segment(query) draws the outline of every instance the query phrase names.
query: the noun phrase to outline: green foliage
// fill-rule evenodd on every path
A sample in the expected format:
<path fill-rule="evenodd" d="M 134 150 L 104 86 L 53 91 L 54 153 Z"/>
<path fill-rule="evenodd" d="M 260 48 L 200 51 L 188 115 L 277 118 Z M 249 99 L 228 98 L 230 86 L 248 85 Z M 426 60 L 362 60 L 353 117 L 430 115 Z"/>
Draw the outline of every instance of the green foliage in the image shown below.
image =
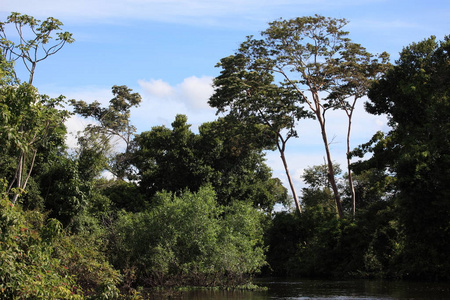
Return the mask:
<path fill-rule="evenodd" d="M 388 177 L 378 171 L 372 169 L 355 176 L 355 185 L 358 204 L 361 208 L 357 217 L 351 221 L 346 219 L 338 219 L 328 179 L 326 165 L 320 165 L 305 169 L 303 177 L 308 186 L 303 189 L 303 203 L 305 210 L 302 215 L 283 212 L 275 214 L 271 225 L 267 231 L 266 242 L 269 246 L 268 259 L 271 269 L 266 271 L 281 276 L 332 277 L 359 277 L 400 278 L 404 275 L 399 267 L 400 255 L 404 247 L 404 236 L 398 221 L 398 212 L 395 208 L 395 204 L 390 193 L 392 186 Z M 344 190 L 348 187 L 343 185 L 340 189 Z M 339 166 L 335 165 L 334 169 L 339 170 Z"/>
<path fill-rule="evenodd" d="M 44 201 L 46 210 L 50 211 L 50 216 L 59 220 L 66 226 L 70 224 L 75 216 L 81 213 L 86 206 L 89 189 L 88 183 L 81 178 L 77 166 L 77 162 L 69 158 L 62 157 L 55 161 L 54 161 L 46 173 L 41 176 L 41 188 L 45 193 Z"/>
<path fill-rule="evenodd" d="M 59 260 L 52 256 L 52 249 L 48 242 L 58 233 L 54 230 L 45 229 L 45 240 L 39 235 L 43 221 L 43 216 L 36 212 L 23 213 L 19 207 L 13 204 L 3 196 L 1 200 L 0 220 L 0 299 L 82 299 L 82 292 L 73 277 Z"/>
<path fill-rule="evenodd" d="M 132 90 L 125 86 L 120 86 L 114 85 L 112 88 L 113 97 L 109 102 L 109 107 L 102 107 L 98 101 L 89 104 L 83 101 L 70 100 L 71 104 L 74 108 L 74 112 L 86 118 L 93 118 L 98 124 L 89 124 L 85 130 L 85 135 L 79 138 L 79 142 L 81 147 L 80 156 L 80 161 L 86 163 L 86 170 L 98 171 L 90 176 L 97 176 L 101 170 L 107 169 L 120 179 L 130 176 L 129 153 L 133 136 L 136 129 L 130 122 L 130 111 L 132 107 L 137 107 L 141 101 L 141 96 L 137 93 L 132 93 Z M 106 159 L 110 151 L 110 143 L 113 138 L 118 138 L 125 143 L 126 148 L 124 152 L 116 155 L 109 159 L 109 166 L 104 165 L 108 160 Z M 93 163 L 89 169 L 90 163 Z"/>
<path fill-rule="evenodd" d="M 370 145 L 364 145 L 363 149 L 373 150 L 373 158 L 366 163 L 383 171 L 387 170 L 396 176 L 395 187 L 397 204 L 399 208 L 399 225 L 405 235 L 405 242 L 402 255 L 404 276 L 448 279 L 450 262 L 448 255 L 450 224 L 448 216 L 450 215 L 449 187 L 450 145 L 449 135 L 450 107 L 448 81 L 450 77 L 449 60 L 450 40 L 449 36 L 439 43 L 434 36 L 423 41 L 404 48 L 396 65 L 381 79 L 373 86 L 369 94 L 370 100 L 366 109 L 373 114 L 387 114 L 392 130 L 385 137 L 375 136 Z"/>
<path fill-rule="evenodd" d="M 195 192 L 204 182 L 205 173 L 210 171 L 197 154 L 195 148 L 198 138 L 189 128 L 186 116 L 182 115 L 177 115 L 175 120 L 172 124 L 172 130 L 163 126 L 154 127 L 151 131 L 144 132 L 136 137 L 136 149 L 133 162 L 137 168 L 141 187 L 144 188 L 147 195 L 152 196 L 157 192 L 163 190 L 179 192 L 188 187 Z"/>
<path fill-rule="evenodd" d="M 354 222 L 344 219 L 338 219 L 335 213 L 324 210 L 321 206 L 311 207 L 301 215 L 283 212 L 275 215 L 271 227 L 267 232 L 266 241 L 270 247 L 267 255 L 270 268 L 267 272 L 276 276 L 303 277 L 339 278 L 362 277 L 390 277 L 400 278 L 401 273 L 398 269 L 398 259 L 402 244 L 401 234 L 396 222 L 392 220 L 393 214 L 385 202 L 378 202 L 383 205 L 373 206 L 370 210 L 363 212 L 360 221 Z"/>
<path fill-rule="evenodd" d="M 78 137 L 78 147 L 77 152 L 78 170 L 82 178 L 87 181 L 91 181 L 101 176 L 101 173 L 108 168 L 108 155 L 112 149 L 109 138 L 103 134 L 90 130 L 86 130 L 83 135 Z"/>
<path fill-rule="evenodd" d="M 262 150 L 273 147 L 272 133 L 264 126 L 256 124 L 244 124 L 229 116 L 224 118 L 220 118 L 213 122 L 205 123 L 200 126 L 200 139 L 197 147 L 202 158 L 215 172 L 209 176 L 208 180 L 213 184 L 221 204 L 227 205 L 235 201 L 249 200 L 257 207 L 267 212 L 271 212 L 275 203 L 281 203 L 287 206 L 287 192 L 278 178 L 271 178 L 271 171 L 265 162 Z"/>
<path fill-rule="evenodd" d="M 71 100 L 71 103 L 74 107 L 75 112 L 86 118 L 91 117 L 100 123 L 100 125 L 90 125 L 89 129 L 99 132 L 102 132 L 113 135 L 117 135 L 126 141 L 128 138 L 124 136 L 135 131 L 134 127 L 130 125 L 129 121 L 130 115 L 130 109 L 135 106 L 138 106 L 141 101 L 141 96 L 137 93 L 130 93 L 133 91 L 125 86 L 115 86 L 112 87 L 112 92 L 114 97 L 110 100 L 110 104 L 107 108 L 101 107 L 99 102 L 95 101 L 89 104 L 83 101 L 79 101 Z"/>
<path fill-rule="evenodd" d="M 319 165 L 306 168 L 301 176 L 304 182 L 307 186 L 302 189 L 302 203 L 307 211 L 310 208 L 314 209 L 319 206 L 326 211 L 337 213 L 336 205 L 334 201 L 334 197 L 328 174 L 328 167 L 325 163 L 324 165 Z M 339 164 L 333 164 L 333 168 L 336 176 L 340 174 L 341 170 Z M 339 186 L 340 190 L 342 188 L 340 184 Z"/>
<path fill-rule="evenodd" d="M 34 17 L 14 12 L 7 18 L 6 22 L 0 22 L 0 47 L 8 62 L 13 62 L 21 58 L 30 74 L 28 83 L 32 84 L 35 68 L 37 63 L 58 52 L 67 43 L 72 43 L 74 40 L 71 33 L 61 31 L 62 22 L 57 19 L 50 17 L 43 21 L 38 20 Z M 7 33 L 9 25 L 17 31 L 18 38 L 12 39 L 8 39 Z M 29 36 L 33 36 L 30 40 L 26 40 Z M 14 40 L 18 40 L 20 42 L 15 44 Z"/>
<path fill-rule="evenodd" d="M 36 89 L 32 86 L 24 83 L 18 86 L 6 86 L 0 90 L 0 106 L 2 114 L 1 125 L 0 130 L 1 138 L 4 142 L 2 147 L 12 146 L 21 151 L 28 152 L 39 143 L 44 144 L 52 141 L 48 138 L 53 134 L 65 135 L 65 128 L 61 124 L 68 116 L 67 111 L 56 109 L 65 101 L 63 96 L 51 100 L 48 96 L 38 94 Z"/>
<path fill-rule="evenodd" d="M 118 298 L 119 294 L 118 286 L 121 281 L 120 273 L 112 268 L 102 250 L 102 239 L 94 235 L 69 235 L 64 232 L 62 224 L 57 219 L 46 219 L 45 215 L 36 211 L 22 211 L 19 205 L 14 205 L 2 194 L 0 213 L 0 299 L 82 299 L 86 297 L 90 299 L 113 299 Z"/>
<path fill-rule="evenodd" d="M 281 19 L 270 23 L 268 28 L 261 33 L 261 40 L 251 36 L 243 43 L 235 55 L 223 58 L 218 65 L 222 68 L 221 75 L 214 79 L 215 93 L 209 100 L 210 105 L 217 108 L 219 112 L 227 112 L 240 121 L 249 124 L 256 123 L 268 127 L 277 146 L 284 164 L 298 212 L 302 211 L 289 173 L 284 155 L 287 142 L 291 137 L 297 137 L 296 124 L 301 118 L 312 117 L 318 121 L 325 149 L 329 178 L 339 216 L 343 217 L 340 195 L 335 177 L 327 133 L 326 122 L 326 112 L 331 109 L 343 109 L 348 117 L 348 133 L 351 129 L 351 120 L 356 100 L 366 95 L 370 83 L 385 70 L 388 57 L 386 53 L 376 56 L 369 53 L 361 45 L 351 42 L 343 28 L 348 22 L 344 19 L 334 19 L 317 15 L 286 20 Z M 349 148 L 350 133 L 347 142 Z"/>
<path fill-rule="evenodd" d="M 214 191 L 209 187 L 203 187 L 196 194 L 185 190 L 179 197 L 167 192 L 156 194 L 151 210 L 134 214 L 124 212 L 120 215 L 112 234 L 114 262 L 121 269 L 135 269 L 139 283 L 152 286 L 171 285 L 215 286 L 220 285 L 234 286 L 246 282 L 247 276 L 255 273 L 264 263 L 264 256 L 261 244 L 262 233 L 260 227 L 260 217 L 258 212 L 247 204 L 241 203 L 225 209 L 217 205 Z"/>
<path fill-rule="evenodd" d="M 102 180 L 97 181 L 97 187 L 102 195 L 107 198 L 110 202 L 111 208 L 118 210 L 124 210 L 128 212 L 133 212 L 144 211 L 149 204 L 146 200 L 145 195 L 141 193 L 141 191 L 138 186 L 134 183 L 121 180 Z"/>
<path fill-rule="evenodd" d="M 4 53 L 4 50 L 1 50 L 0 59 L 0 87 L 3 87 L 8 85 L 12 85 L 16 83 L 16 79 L 14 77 L 14 66 L 13 62 L 8 62 Z"/>
<path fill-rule="evenodd" d="M 223 119 L 204 124 L 200 127 L 198 135 L 192 132 L 185 116 L 178 115 L 172 125 L 172 129 L 161 126 L 155 127 L 150 131 L 144 132 L 136 137 L 133 163 L 138 171 L 139 184 L 147 196 L 151 197 L 157 192 L 163 190 L 179 193 L 186 188 L 195 192 L 203 185 L 211 183 L 217 193 L 220 204 L 227 205 L 236 200 L 252 202 L 256 206 L 270 212 L 276 202 L 286 203 L 286 193 L 279 180 L 271 179 L 271 171 L 264 162 L 262 150 L 268 143 L 266 131 L 258 131 L 257 127 L 245 127 L 238 124 L 235 120 Z"/>
<path fill-rule="evenodd" d="M 25 191 L 36 161 L 40 159 L 39 154 L 45 150 L 53 149 L 63 144 L 63 137 L 67 131 L 63 123 L 69 114 L 67 111 L 57 109 L 65 101 L 63 96 L 53 99 L 43 95 L 39 95 L 34 87 L 28 84 L 22 84 L 18 86 L 6 86 L 0 90 L 0 110 L 2 114 L 2 118 L 0 118 L 0 139 L 2 143 L 0 147 L 2 151 L 13 157 L 13 161 L 14 169 L 9 172 L 12 176 L 10 179 L 11 184 L 8 189 L 10 192 L 14 185 L 18 190 Z M 16 202 L 19 195 L 17 192 L 11 202 Z"/>
<path fill-rule="evenodd" d="M 113 268 L 108 262 L 105 254 L 101 250 L 102 245 L 98 238 L 94 235 L 82 235 L 67 235 L 57 239 L 53 243 L 54 256 L 61 261 L 61 263 L 83 292 L 85 296 L 94 299 L 115 299 L 119 297 L 119 291 L 118 286 L 121 281 L 121 277 L 118 271 Z"/>
<path fill-rule="evenodd" d="M 252 275 L 259 272 L 260 268 L 266 264 L 265 259 L 265 251 L 262 239 L 263 229 L 261 225 L 262 221 L 262 215 L 250 205 L 246 203 L 236 201 L 230 206 L 225 207 L 223 221 L 222 219 L 219 240 L 217 247 L 219 249 L 217 265 L 221 267 L 221 272 L 227 275 L 227 285 L 240 285 L 248 279 L 244 276 Z"/>

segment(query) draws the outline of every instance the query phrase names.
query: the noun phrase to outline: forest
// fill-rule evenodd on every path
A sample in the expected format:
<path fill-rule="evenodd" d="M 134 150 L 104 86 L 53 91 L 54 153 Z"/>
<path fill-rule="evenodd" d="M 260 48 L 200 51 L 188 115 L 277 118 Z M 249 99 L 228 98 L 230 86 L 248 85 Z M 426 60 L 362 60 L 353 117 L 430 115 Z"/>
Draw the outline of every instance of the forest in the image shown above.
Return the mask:
<path fill-rule="evenodd" d="M 51 17 L 43 21 L 18 13 L 12 13 L 0 26 L 0 299 L 143 299 L 146 289 L 181 287 L 230 288 L 253 289 L 256 276 L 273 276 L 303 278 L 371 278 L 442 281 L 450 279 L 450 56 L 450 35 L 439 41 L 434 36 L 406 45 L 395 62 L 390 62 L 388 53 L 370 54 L 363 46 L 351 41 L 344 29 L 348 21 L 318 15 L 271 22 L 259 37 L 249 36 L 234 53 L 217 63 L 220 73 L 214 80 L 214 92 L 208 104 L 222 114 L 215 121 L 204 123 L 194 133 L 186 115 L 178 114 L 170 126 L 156 126 L 138 134 L 131 121 L 131 109 L 140 105 L 141 96 L 126 86 L 115 85 L 108 105 L 60 96 L 55 99 L 39 93 L 33 82 L 38 64 L 76 41 L 59 20 Z M 296 192 L 285 155 L 290 140 L 299 137 L 298 127 L 307 119 L 314 119 L 321 130 L 325 163 L 306 168 L 301 176 L 306 186 Z M 376 133 L 370 140 L 354 149 L 350 148 L 353 114 L 358 101 L 364 101 L 366 113 L 388 117 L 390 131 Z M 331 152 L 326 120 L 330 111 L 340 111 L 348 130 L 346 164 L 340 166 Z M 92 121 L 78 136 L 78 145 L 74 150 L 66 145 L 66 120 L 74 114 Z M 286 171 L 288 186 L 273 176 L 265 158 L 266 151 L 278 151 Z M 17 64 L 26 66 L 27 78 L 18 78 Z M 273 209 L 276 205 L 285 207 L 282 211 Z"/>

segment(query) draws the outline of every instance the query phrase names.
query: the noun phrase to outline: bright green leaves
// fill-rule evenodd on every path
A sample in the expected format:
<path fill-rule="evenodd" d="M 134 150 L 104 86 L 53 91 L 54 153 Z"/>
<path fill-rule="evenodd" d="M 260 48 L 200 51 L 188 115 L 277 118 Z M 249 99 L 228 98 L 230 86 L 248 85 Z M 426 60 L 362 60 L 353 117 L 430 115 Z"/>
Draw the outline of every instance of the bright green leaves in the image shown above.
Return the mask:
<path fill-rule="evenodd" d="M 120 216 L 116 226 L 117 241 L 115 245 L 118 249 L 117 263 L 129 262 L 127 267 L 137 268 L 139 281 L 144 281 L 151 285 L 235 286 L 247 282 L 247 276 L 255 273 L 265 264 L 262 243 L 262 231 L 260 225 L 260 213 L 247 204 L 237 202 L 230 207 L 224 208 L 217 204 L 215 194 L 211 187 L 201 187 L 197 193 L 192 193 L 186 190 L 179 196 L 165 192 L 157 194 L 149 211 L 133 214 L 124 213 Z"/>
<path fill-rule="evenodd" d="M 223 58 L 218 66 L 222 67 L 221 75 L 214 79 L 215 91 L 214 95 L 208 100 L 210 105 L 217 108 L 219 112 L 229 111 L 227 112 L 242 122 L 257 124 L 262 124 L 269 127 L 274 133 L 274 138 L 282 129 L 288 129 L 290 136 L 296 136 L 295 125 L 298 120 L 306 116 L 306 114 L 301 107 L 302 97 L 288 87 L 278 86 L 274 83 L 274 75 L 260 62 L 254 63 L 241 52 L 235 55 Z"/>
<path fill-rule="evenodd" d="M 40 96 L 35 88 L 28 84 L 22 84 L 18 86 L 10 86 L 3 88 L 0 92 L 0 104 L 3 117 L 0 123 L 0 134 L 5 146 L 9 145 L 26 152 L 33 148 L 36 148 L 35 144 L 45 143 L 48 136 L 53 132 L 62 130 L 62 124 L 69 115 L 67 111 L 63 111 L 56 108 L 64 103 L 64 98 L 60 97 L 55 99 L 51 99 L 46 96 Z M 58 132 L 63 135 L 66 132 Z"/>
<path fill-rule="evenodd" d="M 18 86 L 6 86 L 0 90 L 0 107 L 3 118 L 0 121 L 0 138 L 2 141 L 1 149 L 16 157 L 16 170 L 10 181 L 10 186 L 8 192 L 15 186 L 20 190 L 25 190 L 37 157 L 37 153 L 39 149 L 51 149 L 61 145 L 63 141 L 66 131 L 63 123 L 69 115 L 67 111 L 56 108 L 64 103 L 64 98 L 61 96 L 52 100 L 46 96 L 39 95 L 34 87 L 28 84 L 24 83 Z M 16 190 L 13 202 L 17 201 L 18 193 Z"/>
<path fill-rule="evenodd" d="M 14 77 L 14 63 L 12 62 L 8 62 L 2 50 L 0 53 L 0 87 L 3 87 L 8 85 L 12 85 L 16 83 L 16 79 Z"/>
<path fill-rule="evenodd" d="M 82 299 L 82 295 L 79 291 L 79 287 L 73 278 L 66 271 L 60 261 L 52 256 L 52 250 L 49 244 L 41 239 L 39 232 L 42 228 L 43 219 L 43 215 L 37 212 L 30 212 L 24 213 L 19 207 L 14 205 L 2 196 L 0 202 L 0 299 Z"/>
<path fill-rule="evenodd" d="M 70 113 L 60 108 L 64 101 L 64 96 L 52 99 L 45 95 L 39 95 L 37 90 L 32 85 L 36 64 L 59 51 L 65 44 L 73 41 L 70 33 L 57 33 L 56 43 L 51 43 L 53 32 L 61 30 L 62 23 L 52 17 L 42 22 L 30 16 L 13 13 L 8 17 L 6 22 L 0 23 L 1 72 L 0 77 L 0 110 L 2 118 L 0 120 L 0 138 L 2 142 L 0 146 L 11 157 L 15 156 L 16 169 L 10 177 L 10 185 L 7 192 L 11 192 L 14 185 L 16 190 L 12 202 L 16 202 L 19 196 L 19 192 L 25 191 L 36 161 L 43 150 L 47 150 L 62 146 L 65 133 L 64 122 Z M 22 60 L 29 72 L 28 84 L 24 83 L 20 84 L 12 64 L 18 59 Z M 11 40 L 7 38 L 8 26 L 13 27 L 17 32 L 17 37 Z M 31 40 L 27 40 L 28 36 L 32 36 Z"/>
<path fill-rule="evenodd" d="M 261 33 L 264 37 L 272 59 L 275 61 L 275 69 L 284 74 L 295 72 L 301 74 L 300 83 L 308 86 L 318 91 L 323 90 L 327 90 L 332 78 L 332 71 L 333 59 L 342 50 L 349 39 L 344 36 L 349 34 L 341 29 L 348 23 L 343 19 L 334 19 L 316 15 L 313 17 L 306 17 L 287 20 L 280 20 L 269 23 L 269 28 Z"/>
<path fill-rule="evenodd" d="M 292 137 L 297 137 L 297 122 L 303 118 L 312 117 L 318 121 L 326 154 L 329 175 L 339 216 L 344 217 L 334 173 L 326 126 L 326 112 L 330 109 L 343 109 L 348 119 L 347 152 L 350 152 L 350 143 L 351 121 L 356 101 L 365 95 L 370 85 L 387 67 L 388 54 L 384 53 L 378 56 L 371 55 L 361 45 L 354 43 L 347 37 L 348 33 L 342 29 L 348 22 L 344 19 L 335 19 L 316 15 L 312 17 L 305 17 L 288 20 L 281 19 L 270 23 L 268 28 L 261 33 L 261 40 L 250 37 L 243 43 L 236 54 L 222 59 L 219 65 L 224 70 L 214 81 L 215 93 L 208 102 L 220 112 L 229 111 L 229 114 L 235 116 L 248 123 L 259 123 L 269 127 L 274 133 L 298 210 L 301 211 L 284 156 L 287 141 Z"/>

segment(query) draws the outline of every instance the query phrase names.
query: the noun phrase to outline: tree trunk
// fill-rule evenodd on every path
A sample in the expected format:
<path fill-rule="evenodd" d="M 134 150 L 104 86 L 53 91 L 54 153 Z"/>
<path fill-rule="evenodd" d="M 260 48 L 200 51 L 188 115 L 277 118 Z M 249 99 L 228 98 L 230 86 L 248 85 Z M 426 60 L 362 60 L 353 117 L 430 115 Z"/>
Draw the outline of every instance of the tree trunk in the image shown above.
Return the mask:
<path fill-rule="evenodd" d="M 24 170 L 25 159 L 24 155 L 25 156 L 24 152 L 22 151 L 19 158 L 18 166 L 16 174 L 16 178 L 15 178 L 17 190 L 15 192 L 12 199 L 12 204 L 15 204 L 20 194 L 19 192 L 22 187 L 22 174 Z"/>
<path fill-rule="evenodd" d="M 279 149 L 280 151 L 280 156 L 282 160 L 285 170 L 288 180 L 291 190 L 296 206 L 297 209 L 300 214 L 302 213 L 302 209 L 299 202 L 295 188 L 292 181 L 288 167 L 283 150 Z"/>
<path fill-rule="evenodd" d="M 356 198 L 354 186 L 353 182 L 351 169 L 350 166 L 351 164 L 349 156 L 350 152 L 350 145 L 351 127 L 352 123 L 351 119 L 353 114 L 349 114 L 351 115 L 348 115 L 349 119 L 348 123 L 347 140 L 347 154 L 346 152 L 347 157 L 347 161 L 348 179 L 350 191 L 351 191 L 352 209 L 353 218 L 355 217 L 356 213 Z M 353 109 L 352 107 L 352 111 L 353 113 Z"/>
<path fill-rule="evenodd" d="M 331 157 L 327 135 L 325 125 L 325 121 L 319 110 L 316 115 L 320 124 L 321 129 L 321 133 L 326 153 L 326 157 L 328 170 L 328 178 L 333 191 L 337 211 L 339 218 L 343 218 L 343 211 L 339 192 L 337 186 L 337 182 L 336 184 L 334 169 Z"/>
<path fill-rule="evenodd" d="M 37 153 L 37 149 L 35 149 L 33 153 L 32 161 L 31 162 L 28 173 L 22 185 L 22 189 L 25 189 L 27 185 L 29 179 L 31 175 L 31 173 L 34 167 L 35 160 Z"/>

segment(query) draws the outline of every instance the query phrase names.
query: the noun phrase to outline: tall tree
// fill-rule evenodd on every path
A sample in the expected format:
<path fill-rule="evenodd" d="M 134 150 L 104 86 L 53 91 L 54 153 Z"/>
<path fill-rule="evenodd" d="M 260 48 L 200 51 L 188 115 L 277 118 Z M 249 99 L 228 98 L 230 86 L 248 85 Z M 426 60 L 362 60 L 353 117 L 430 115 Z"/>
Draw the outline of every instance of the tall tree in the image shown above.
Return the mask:
<path fill-rule="evenodd" d="M 147 196 L 153 196 L 156 192 L 164 190 L 176 193 L 182 192 L 186 189 L 195 192 L 206 184 L 211 184 L 217 194 L 220 204 L 229 205 L 236 201 L 247 201 L 267 212 L 271 212 L 276 202 L 286 204 L 286 192 L 279 181 L 271 177 L 271 171 L 265 163 L 262 148 L 266 141 L 266 137 L 261 135 L 261 131 L 254 129 L 255 134 L 253 139 L 248 138 L 250 135 L 248 126 L 244 130 L 238 123 L 222 119 L 203 124 L 199 127 L 199 134 L 192 133 L 185 115 L 177 115 L 171 129 L 161 125 L 154 127 L 149 131 L 143 132 L 137 136 L 134 142 L 133 163 L 138 172 L 138 181 L 140 186 L 145 192 Z"/>
<path fill-rule="evenodd" d="M 12 192 L 13 185 L 16 187 L 12 202 L 16 203 L 21 191 L 25 190 L 32 172 L 39 146 L 46 144 L 54 131 L 65 131 L 63 123 L 68 116 L 68 112 L 56 108 L 64 102 L 64 96 L 52 99 L 45 95 L 39 95 L 37 91 L 32 85 L 37 64 L 62 49 L 65 44 L 73 42 L 72 34 L 68 32 L 60 32 L 62 24 L 59 20 L 50 17 L 42 22 L 30 16 L 17 13 L 12 13 L 5 22 L 0 22 L 0 45 L 2 57 L 2 67 L 3 71 L 6 62 L 7 70 L 16 78 L 6 81 L 7 85 L 2 89 L 0 97 L 0 104 L 3 117 L 1 121 L 1 132 L 4 144 L 18 149 L 16 153 L 17 166 L 14 176 L 7 191 Z M 28 83 L 20 83 L 15 70 L 11 67 L 13 62 L 21 59 L 29 73 Z M 7 32 L 8 25 L 14 26 L 18 36 L 12 39 L 8 39 Z M 51 43 L 52 35 L 56 32 L 55 43 Z M 33 37 L 29 40 L 25 39 L 29 36 Z M 19 41 L 16 44 L 13 40 Z"/>
<path fill-rule="evenodd" d="M 386 136 L 377 134 L 370 143 L 360 148 L 364 150 L 372 150 L 373 154 L 372 158 L 364 164 L 369 167 L 377 167 L 396 175 L 396 196 L 400 209 L 398 214 L 406 236 L 403 261 L 406 272 L 431 278 L 449 278 L 450 261 L 446 253 L 450 245 L 450 223 L 449 219 L 450 211 L 450 95 L 450 36 L 439 42 L 432 37 L 404 48 L 396 65 L 372 87 L 369 93 L 370 102 L 367 103 L 367 110 L 372 114 L 387 114 L 392 129 Z"/>
<path fill-rule="evenodd" d="M 74 40 L 71 33 L 61 31 L 62 22 L 57 19 L 50 17 L 43 21 L 38 20 L 34 17 L 14 12 L 7 18 L 6 22 L 0 22 L 0 48 L 2 48 L 5 56 L 8 61 L 22 60 L 29 73 L 28 83 L 32 84 L 37 63 L 42 61 L 53 55 L 63 48 L 66 43 L 72 43 Z M 8 25 L 14 27 L 18 35 L 15 42 L 7 36 L 7 29 Z M 31 39 L 27 40 L 29 35 L 31 35 Z"/>
<path fill-rule="evenodd" d="M 366 52 L 362 46 L 354 43 L 347 37 L 348 33 L 342 29 L 348 22 L 344 19 L 338 19 L 328 18 L 317 15 L 313 17 L 305 17 L 288 20 L 280 20 L 269 23 L 269 28 L 261 33 L 263 39 L 255 39 L 251 36 L 241 46 L 237 54 L 244 56 L 249 62 L 244 68 L 250 73 L 262 73 L 266 81 L 259 85 L 274 91 L 274 86 L 282 90 L 277 95 L 289 95 L 288 99 L 295 96 L 297 101 L 290 100 L 291 107 L 287 108 L 290 112 L 299 112 L 298 105 L 305 103 L 304 107 L 318 122 L 321 131 L 321 135 L 325 149 L 329 180 L 332 188 L 339 217 L 343 216 L 341 200 L 336 182 L 326 125 L 326 113 L 329 109 L 337 108 L 336 101 L 343 107 L 347 108 L 347 112 L 353 111 L 354 105 L 342 105 L 341 101 L 349 97 L 355 97 L 359 99 L 367 90 L 368 85 L 365 78 L 369 81 L 381 71 L 387 55 L 384 53 L 377 58 Z M 223 105 L 218 101 L 212 105 L 221 108 L 228 104 L 231 110 L 239 111 L 244 107 L 247 111 L 258 112 L 251 106 L 246 107 L 230 105 L 239 102 L 247 92 L 239 87 L 235 80 L 225 83 L 231 86 L 230 91 L 235 92 L 224 95 L 228 102 Z M 273 94 L 268 93 L 264 90 L 251 100 L 265 101 L 267 107 Z M 243 73 L 237 68 L 229 68 L 228 72 L 222 75 L 237 74 L 238 78 Z M 298 117 L 298 114 L 291 114 L 284 113 L 285 118 Z M 244 78 L 244 82 L 251 86 L 250 81 Z M 353 114 L 348 114 L 350 121 Z"/>
<path fill-rule="evenodd" d="M 63 135 L 67 132 L 63 123 L 70 114 L 66 111 L 57 108 L 64 102 L 64 97 L 60 97 L 52 99 L 44 95 L 39 95 L 34 87 L 27 83 L 24 83 L 18 86 L 6 86 L 0 90 L 0 110 L 2 114 L 2 118 L 0 118 L 0 133 L 1 147 L 4 153 L 9 153 L 16 157 L 16 165 L 14 174 L 11 179 L 8 191 L 14 194 L 12 201 L 14 204 L 20 195 L 26 188 L 33 169 L 35 164 L 35 160 L 40 147 L 45 147 L 52 143 L 55 135 Z M 13 193 L 13 187 L 16 188 Z"/>
<path fill-rule="evenodd" d="M 89 124 L 85 130 L 85 135 L 81 137 L 80 142 L 82 149 L 91 152 L 93 155 L 96 150 L 98 155 L 101 151 L 105 155 L 110 148 L 109 144 L 113 138 L 119 138 L 125 145 L 125 151 L 115 156 L 111 163 L 109 170 L 117 177 L 122 179 L 127 176 L 129 153 L 133 137 L 136 129 L 130 122 L 130 112 L 132 107 L 137 107 L 141 101 L 141 96 L 137 93 L 132 93 L 131 89 L 125 86 L 120 86 L 114 85 L 112 88 L 113 97 L 109 102 L 109 107 L 102 107 L 98 101 L 89 104 L 81 100 L 77 101 L 72 99 L 70 102 L 74 108 L 74 112 L 86 118 L 92 118 L 97 122 L 93 124 Z"/>
<path fill-rule="evenodd" d="M 347 117 L 346 153 L 347 159 L 348 185 L 351 197 L 353 218 L 356 212 L 356 196 L 351 165 L 351 140 L 352 122 L 353 116 L 357 102 L 363 97 L 367 95 L 368 90 L 374 81 L 380 78 L 383 73 L 391 66 L 388 62 L 389 57 L 387 53 L 383 53 L 376 59 L 362 47 L 358 44 L 352 44 L 340 53 L 343 59 L 343 63 L 338 66 L 338 71 L 341 75 L 343 79 L 336 79 L 342 84 L 332 87 L 332 91 L 326 99 L 332 105 L 334 109 L 339 109 L 344 111 Z"/>
<path fill-rule="evenodd" d="M 264 126 L 259 129 L 271 133 L 272 143 L 275 143 L 280 154 L 294 201 L 298 212 L 302 214 L 302 208 L 294 185 L 291 177 L 285 153 L 287 142 L 292 138 L 298 136 L 296 125 L 297 121 L 308 116 L 301 105 L 304 101 L 303 97 L 288 87 L 274 84 L 274 72 L 270 70 L 272 66 L 270 60 L 253 60 L 248 52 L 247 45 L 243 44 L 237 54 L 222 59 L 217 66 L 222 68 L 221 75 L 214 79 L 215 92 L 209 101 L 210 105 L 217 108 L 219 112 L 229 111 L 230 116 L 252 128 L 256 123 Z"/>

